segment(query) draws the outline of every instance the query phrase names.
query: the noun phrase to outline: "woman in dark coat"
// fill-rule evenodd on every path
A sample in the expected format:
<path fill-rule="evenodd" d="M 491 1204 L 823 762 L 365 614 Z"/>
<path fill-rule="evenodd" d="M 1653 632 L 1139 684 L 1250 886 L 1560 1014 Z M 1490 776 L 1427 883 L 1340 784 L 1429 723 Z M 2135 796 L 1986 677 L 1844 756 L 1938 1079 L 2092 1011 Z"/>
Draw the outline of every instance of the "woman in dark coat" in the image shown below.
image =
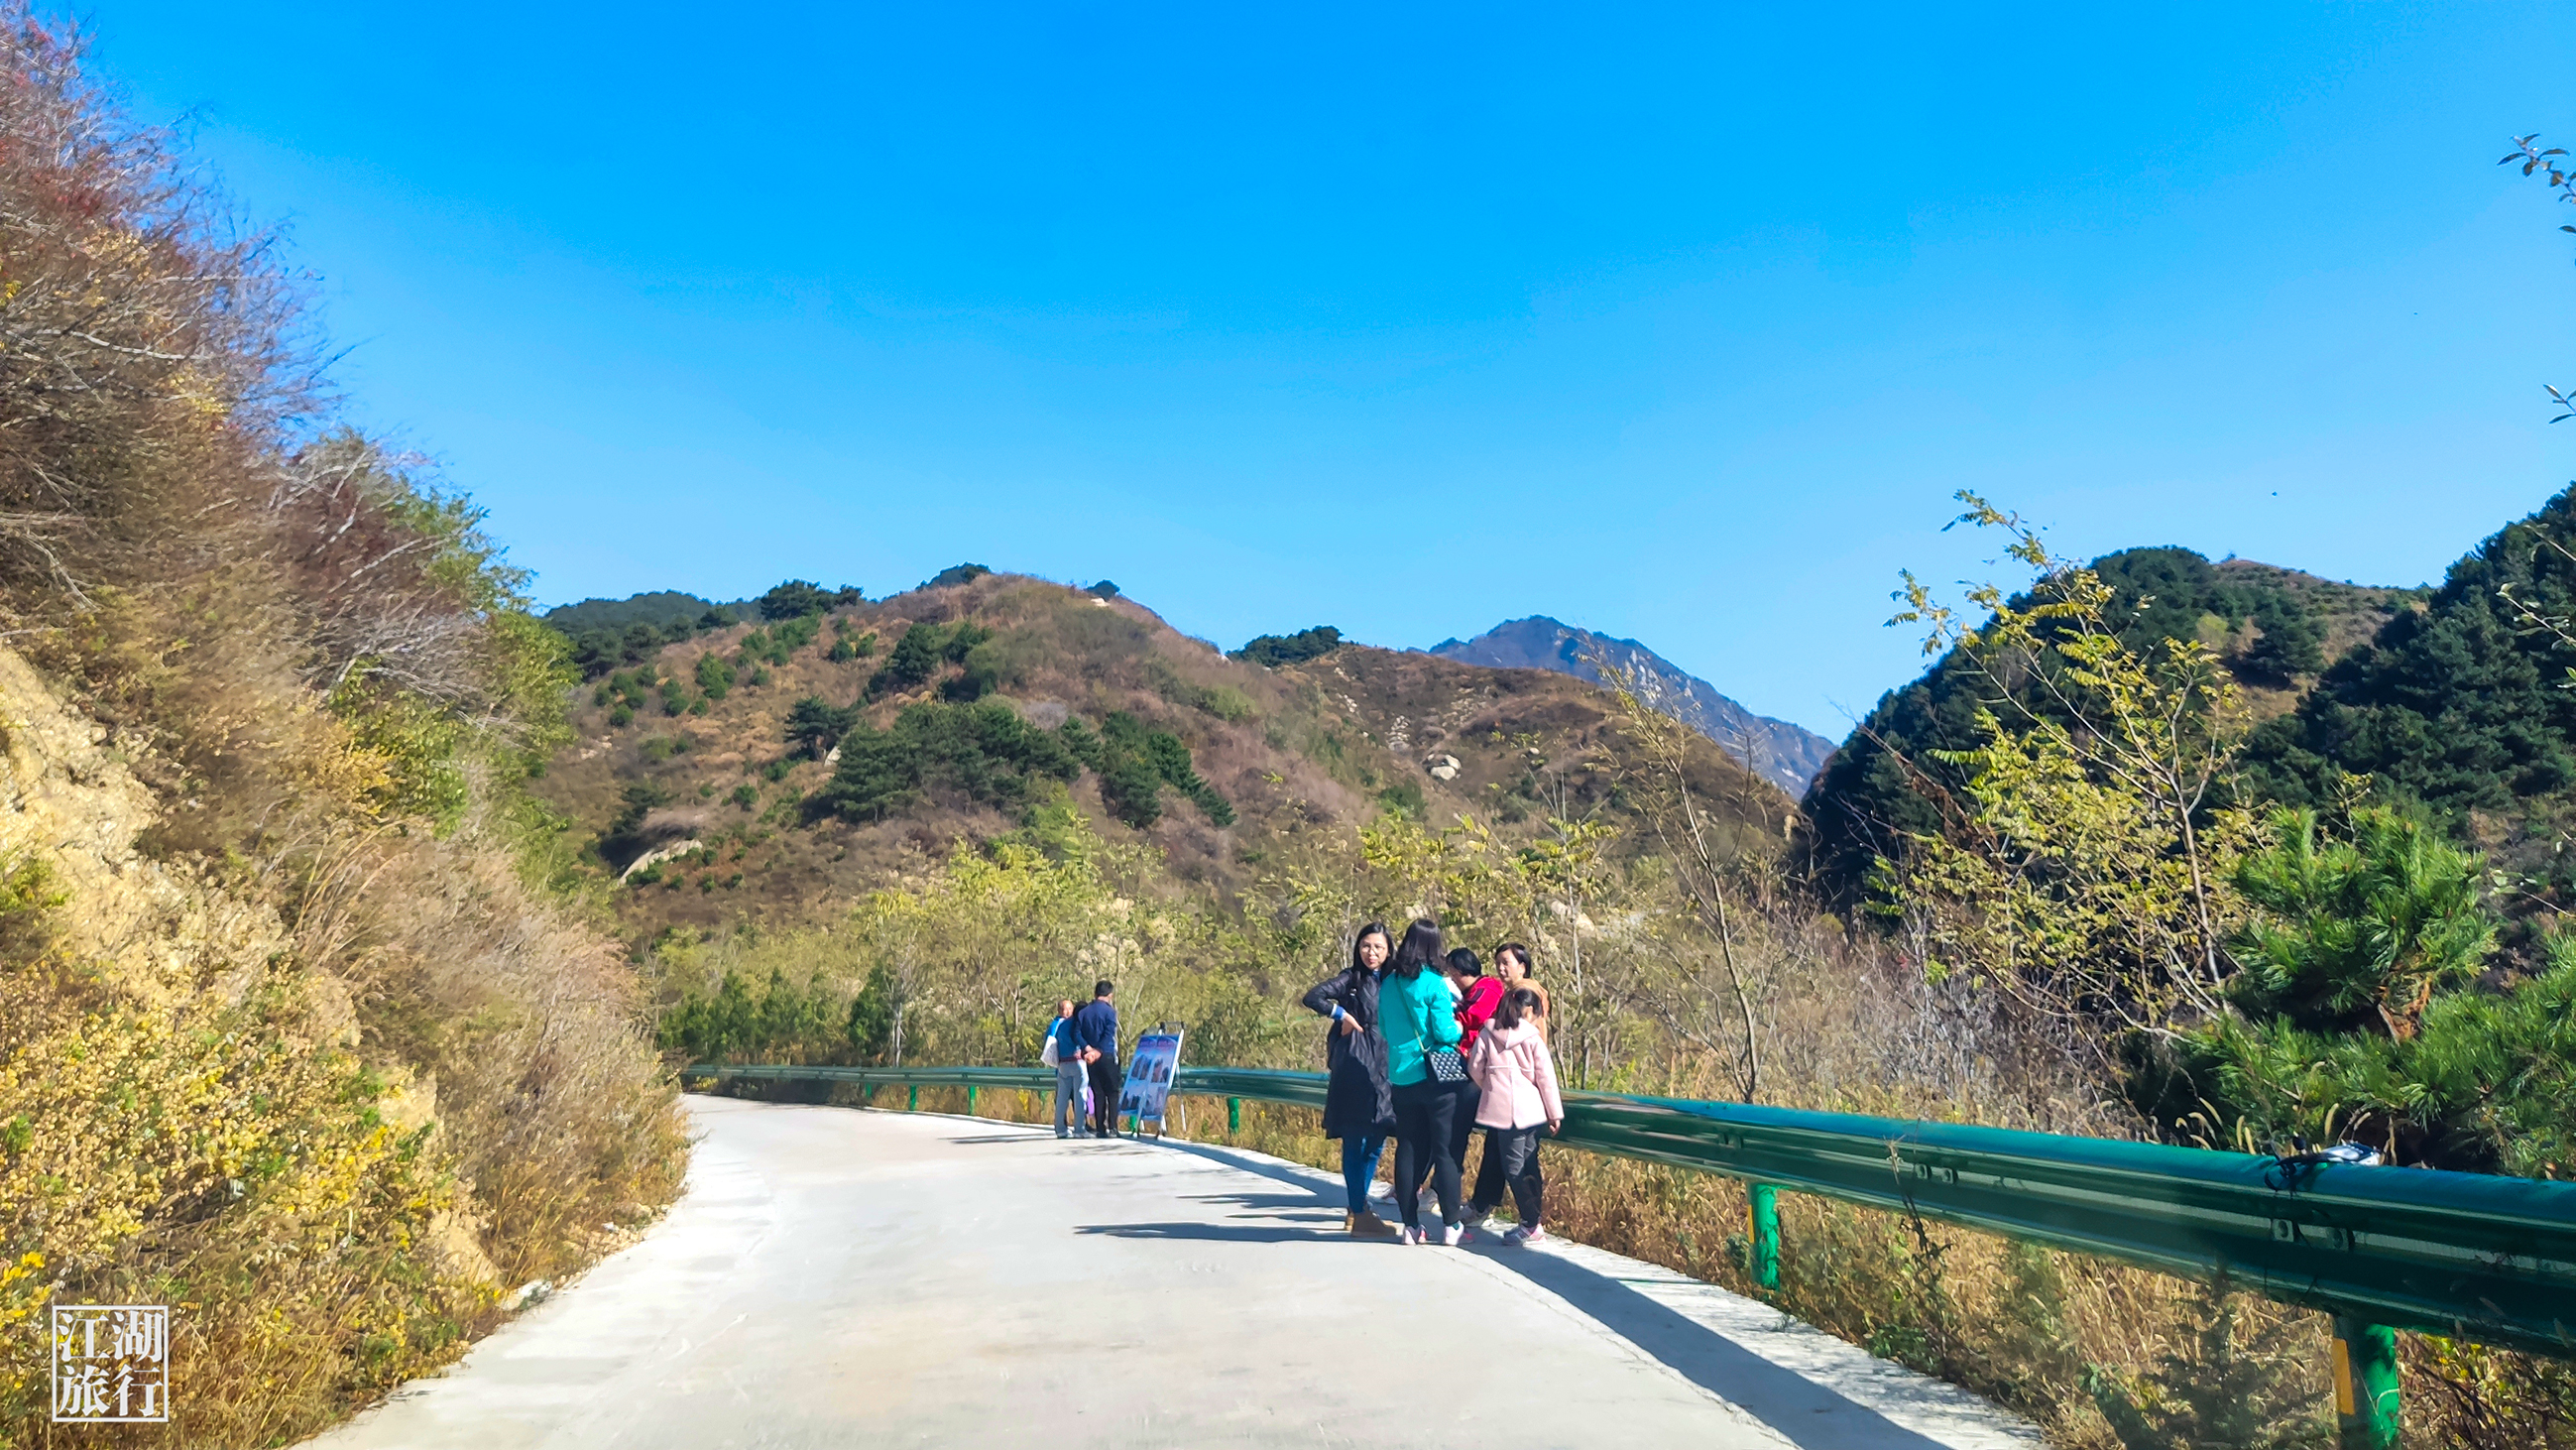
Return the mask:
<path fill-rule="evenodd" d="M 1354 1237 L 1392 1238 L 1395 1231 L 1368 1208 L 1367 1197 L 1379 1157 L 1395 1124 L 1384 1039 L 1378 1030 L 1380 973 L 1392 950 L 1392 938 L 1383 924 L 1373 922 L 1362 928 L 1354 942 L 1351 967 L 1309 990 L 1303 1000 L 1305 1007 L 1331 1020 L 1327 1041 L 1329 1080 L 1322 1124 L 1325 1136 L 1341 1140 L 1342 1168 L 1348 1203 L 1347 1228 Z"/>

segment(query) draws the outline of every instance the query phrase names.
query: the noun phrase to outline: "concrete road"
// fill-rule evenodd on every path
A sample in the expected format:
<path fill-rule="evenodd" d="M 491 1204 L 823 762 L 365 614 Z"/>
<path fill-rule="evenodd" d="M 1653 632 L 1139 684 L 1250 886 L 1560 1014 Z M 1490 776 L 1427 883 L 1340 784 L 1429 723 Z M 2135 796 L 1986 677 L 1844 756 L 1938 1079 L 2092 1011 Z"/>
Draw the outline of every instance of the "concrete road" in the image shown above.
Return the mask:
<path fill-rule="evenodd" d="M 481 1343 L 460 1365 L 313 1443 L 337 1450 L 515 1450 L 526 1447 L 704 1450 L 756 1446 L 1420 1446 L 1451 1450 L 1610 1445 L 1896 1450 L 2038 1445 L 2034 1433 L 1985 1405 L 1714 1288 L 1596 1250 L 1408 1247 L 1342 1237 L 1337 1180 L 1259 1155 L 1201 1146 L 1082 1140 L 988 1120 L 693 1098 L 700 1140 L 684 1197 L 653 1234 Z"/>

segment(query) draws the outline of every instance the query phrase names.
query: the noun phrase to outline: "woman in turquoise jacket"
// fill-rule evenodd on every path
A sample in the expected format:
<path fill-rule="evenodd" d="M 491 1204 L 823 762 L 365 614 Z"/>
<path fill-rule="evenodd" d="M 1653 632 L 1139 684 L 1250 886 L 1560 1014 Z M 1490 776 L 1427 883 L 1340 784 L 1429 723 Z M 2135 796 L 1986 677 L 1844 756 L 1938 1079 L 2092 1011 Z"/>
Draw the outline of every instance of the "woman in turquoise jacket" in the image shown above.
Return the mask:
<path fill-rule="evenodd" d="M 1428 919 L 1412 922 L 1388 966 L 1380 991 L 1380 1026 L 1387 1043 L 1389 1074 L 1397 1123 L 1396 1198 L 1403 1217 L 1402 1242 L 1419 1244 L 1429 1241 L 1419 1222 L 1419 1196 L 1426 1173 L 1431 1179 L 1442 1216 L 1442 1243 L 1453 1246 L 1467 1241 L 1459 1206 L 1460 1169 L 1453 1145 L 1455 1119 L 1464 1082 L 1443 1082 L 1431 1066 L 1430 1055 L 1445 1050 L 1453 1061 L 1462 1035 L 1456 1016 L 1457 999 L 1444 974 L 1444 943 L 1440 928 Z"/>

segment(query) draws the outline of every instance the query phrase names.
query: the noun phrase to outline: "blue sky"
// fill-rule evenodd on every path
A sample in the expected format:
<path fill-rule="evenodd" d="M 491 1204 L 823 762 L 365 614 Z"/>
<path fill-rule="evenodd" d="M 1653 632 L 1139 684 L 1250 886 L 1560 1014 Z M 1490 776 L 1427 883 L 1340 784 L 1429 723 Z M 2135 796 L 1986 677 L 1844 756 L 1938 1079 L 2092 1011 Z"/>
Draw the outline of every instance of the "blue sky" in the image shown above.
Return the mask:
<path fill-rule="evenodd" d="M 1505 7 L 909 6 L 740 9 L 188 5 L 96 0 L 97 61 L 149 120 L 191 115 L 198 150 L 251 219 L 285 222 L 319 285 L 355 417 L 428 453 L 482 503 L 547 602 L 668 587 L 733 598 L 793 576 L 890 593 L 961 559 L 1125 591 L 1220 644 L 1326 621 L 1367 642 L 1416 647 L 1534 612 L 1641 639 L 1754 708 L 1833 734 L 1919 666 L 1914 640 L 1882 626 L 1898 567 L 1945 579 L 1986 574 L 1993 542 L 1939 532 L 1964 486 L 2046 522 L 2064 552 L 2172 542 L 2368 582 L 2417 583 L 2576 476 L 2576 424 L 2550 430 L 2539 385 L 2575 382 L 2576 249 L 2541 189 L 2491 165 L 2517 131 L 2576 136 L 2557 14 L 2538 7 Z"/>

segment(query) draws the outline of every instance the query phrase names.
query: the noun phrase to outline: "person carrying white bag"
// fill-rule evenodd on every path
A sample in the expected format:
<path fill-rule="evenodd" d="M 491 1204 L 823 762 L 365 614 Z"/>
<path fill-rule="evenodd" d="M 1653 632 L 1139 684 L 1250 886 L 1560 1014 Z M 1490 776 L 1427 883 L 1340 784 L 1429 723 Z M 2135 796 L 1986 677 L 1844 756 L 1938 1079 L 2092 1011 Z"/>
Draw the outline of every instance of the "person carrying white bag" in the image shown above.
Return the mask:
<path fill-rule="evenodd" d="M 1054 1124 L 1058 1138 L 1071 1137 L 1067 1116 L 1068 1107 L 1074 1108 L 1072 1123 L 1077 1126 L 1089 1120 L 1091 1111 L 1090 1092 L 1085 1065 L 1071 1032 L 1075 1004 L 1069 999 L 1060 1000 L 1056 1017 L 1050 1025 L 1041 1048 L 1041 1064 L 1055 1068 Z"/>

